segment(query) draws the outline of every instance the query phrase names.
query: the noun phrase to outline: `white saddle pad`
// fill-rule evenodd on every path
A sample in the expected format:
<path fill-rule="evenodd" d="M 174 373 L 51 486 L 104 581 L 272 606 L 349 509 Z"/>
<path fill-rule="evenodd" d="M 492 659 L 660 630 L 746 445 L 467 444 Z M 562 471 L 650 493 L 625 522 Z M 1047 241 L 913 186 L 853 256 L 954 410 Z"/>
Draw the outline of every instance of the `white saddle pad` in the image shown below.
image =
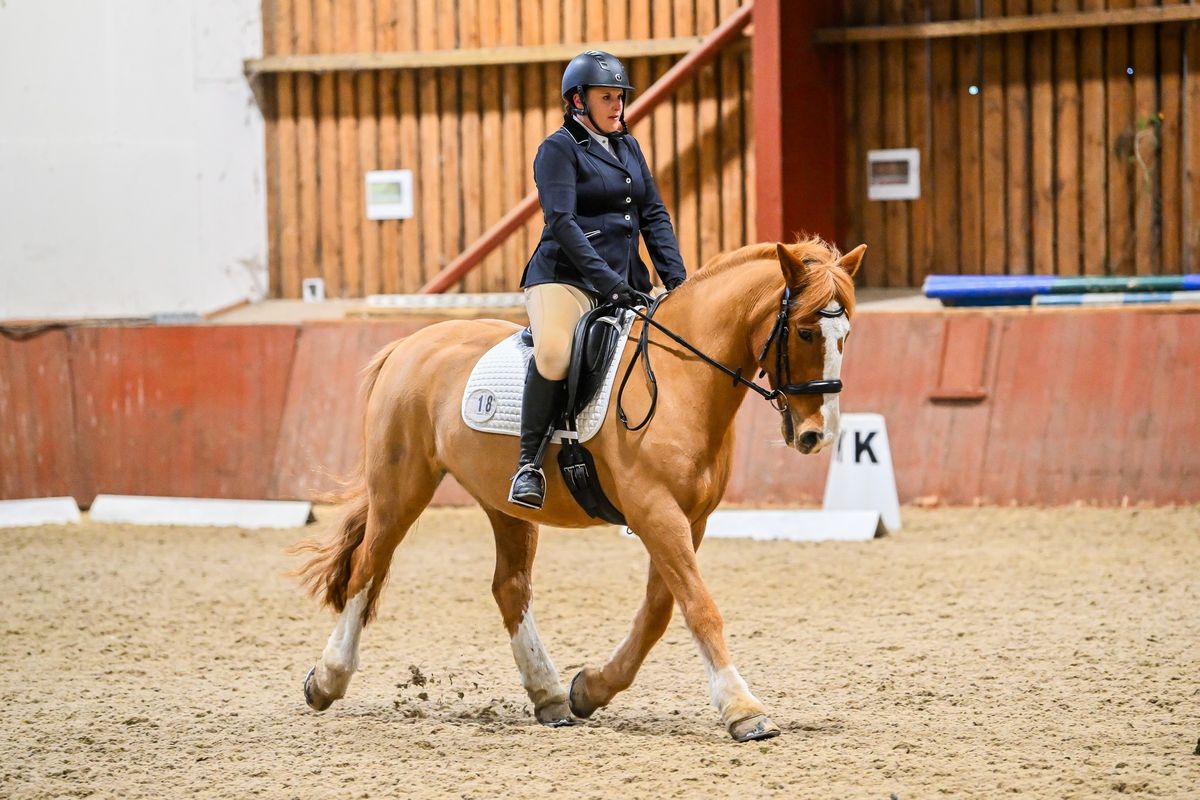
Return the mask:
<path fill-rule="evenodd" d="M 523 393 L 528 361 L 534 350 L 521 341 L 521 333 L 517 332 L 491 348 L 476 364 L 465 388 L 462 403 L 462 418 L 468 426 L 478 431 L 519 436 Z M 620 360 L 619 355 L 613 359 L 595 396 L 577 417 L 578 440 L 585 443 L 599 431 L 606 417 Z M 621 324 L 622 340 L 627 337 L 634 318 L 630 312 L 622 311 L 623 321 L 614 317 L 614 324 Z M 560 443 L 566 431 L 557 431 L 552 439 Z"/>

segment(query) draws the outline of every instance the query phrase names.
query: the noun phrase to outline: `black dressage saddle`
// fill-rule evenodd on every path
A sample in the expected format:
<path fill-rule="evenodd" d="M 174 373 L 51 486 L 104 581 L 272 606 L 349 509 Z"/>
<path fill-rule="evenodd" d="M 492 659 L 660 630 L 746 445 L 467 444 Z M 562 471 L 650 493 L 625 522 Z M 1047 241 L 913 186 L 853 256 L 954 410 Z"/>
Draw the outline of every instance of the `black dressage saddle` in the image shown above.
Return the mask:
<path fill-rule="evenodd" d="M 580 319 L 573 334 L 571 356 L 568 369 L 567 388 L 568 402 L 563 411 L 563 415 L 578 416 L 601 388 L 609 366 L 620 348 L 624 318 L 621 311 L 611 306 L 600 306 L 590 311 Z M 521 334 L 521 340 L 526 346 L 533 347 L 532 329 L 526 327 Z"/>

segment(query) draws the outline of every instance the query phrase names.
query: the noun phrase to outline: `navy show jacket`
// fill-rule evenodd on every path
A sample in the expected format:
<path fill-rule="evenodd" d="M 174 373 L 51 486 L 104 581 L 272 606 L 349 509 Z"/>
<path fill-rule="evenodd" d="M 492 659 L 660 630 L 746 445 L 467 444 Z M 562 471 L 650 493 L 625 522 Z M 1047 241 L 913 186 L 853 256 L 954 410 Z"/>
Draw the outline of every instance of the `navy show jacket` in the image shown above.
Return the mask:
<path fill-rule="evenodd" d="M 567 116 L 564 125 L 544 139 L 534 160 L 534 176 L 545 221 L 543 234 L 522 275 L 521 287 L 550 283 L 568 283 L 594 294 L 608 294 L 622 281 L 643 292 L 650 290 L 649 274 L 639 255 L 639 236 L 644 236 L 651 259 L 663 283 L 687 277 L 668 211 L 662 201 L 639 145 L 631 134 L 611 139 L 615 155 L 608 153 L 579 122 Z"/>

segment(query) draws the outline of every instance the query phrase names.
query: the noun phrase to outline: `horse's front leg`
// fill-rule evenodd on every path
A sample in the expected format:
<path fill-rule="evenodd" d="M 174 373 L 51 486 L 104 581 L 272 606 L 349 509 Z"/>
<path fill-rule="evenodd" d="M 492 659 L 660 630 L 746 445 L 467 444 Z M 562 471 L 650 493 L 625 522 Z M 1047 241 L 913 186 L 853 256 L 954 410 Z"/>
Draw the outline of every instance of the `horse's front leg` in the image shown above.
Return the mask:
<path fill-rule="evenodd" d="M 679 605 L 696 642 L 708 674 L 711 700 L 719 712 L 723 724 L 736 741 L 745 741 L 775 737 L 780 731 L 767 715 L 765 706 L 753 695 L 733 664 L 723 637 L 723 620 L 700 574 L 690 528 L 682 511 L 677 508 L 669 509 L 659 503 L 658 507 L 648 506 L 643 513 L 631 515 L 630 521 L 650 555 L 652 564 Z"/>
<path fill-rule="evenodd" d="M 590 717 L 596 710 L 609 704 L 615 695 L 631 685 L 649 652 L 665 632 L 671 618 L 674 598 L 651 561 L 643 600 L 635 616 L 631 631 L 617 647 L 604 665 L 599 668 L 583 668 L 572 680 L 570 692 L 571 709 L 575 715 L 584 718 Z M 706 518 L 692 525 L 692 548 L 698 548 L 703 536 Z"/>

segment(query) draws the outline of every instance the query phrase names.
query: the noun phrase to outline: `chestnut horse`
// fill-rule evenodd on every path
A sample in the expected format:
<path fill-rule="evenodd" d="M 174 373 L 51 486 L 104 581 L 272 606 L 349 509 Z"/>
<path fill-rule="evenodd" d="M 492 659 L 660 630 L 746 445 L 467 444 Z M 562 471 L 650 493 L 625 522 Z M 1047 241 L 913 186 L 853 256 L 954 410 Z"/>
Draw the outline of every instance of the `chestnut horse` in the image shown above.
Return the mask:
<path fill-rule="evenodd" d="M 344 695 L 355 669 L 361 629 L 373 618 L 395 549 L 429 501 L 443 476 L 449 472 L 480 503 L 494 528 L 497 556 L 492 587 L 523 683 L 540 723 L 556 727 L 590 715 L 631 684 L 650 649 L 663 634 L 678 602 L 707 670 L 711 700 L 729 734 L 738 741 L 767 738 L 780 733 L 736 669 L 723 637 L 723 620 L 701 576 L 696 557 L 708 517 L 721 500 L 730 475 L 735 415 L 749 389 L 654 330 L 649 339 L 659 390 L 657 413 L 652 423 L 634 433 L 621 425 L 611 408 L 605 425 L 589 443 L 604 491 L 623 514 L 651 557 L 645 595 L 628 635 L 600 668 L 582 668 L 566 690 L 540 638 L 533 616 L 531 571 L 541 525 L 584 527 L 596 524 L 575 502 L 557 471 L 547 469 L 547 502 L 540 511 L 507 503 L 508 480 L 516 460 L 517 438 L 474 431 L 461 420 L 461 398 L 472 367 L 487 350 L 518 329 L 513 323 L 493 320 L 440 322 L 383 348 L 366 367 L 365 455 L 359 487 L 339 531 L 329 543 L 303 542 L 295 551 L 313 553 L 298 571 L 313 595 L 341 614 L 320 659 L 304 682 L 305 697 L 312 709 L 323 710 Z M 794 391 L 772 393 L 787 445 L 811 454 L 832 443 L 837 432 L 841 358 L 854 303 L 853 281 L 865 244 L 844 255 L 815 236 L 791 244 L 755 244 L 714 258 L 662 301 L 654 319 L 721 365 L 751 377 L 761 368 L 774 388 L 788 383 Z M 649 387 L 635 378 L 625 394 L 632 411 L 649 409 Z M 627 344 L 621 359 L 627 364 L 634 349 Z M 556 445 L 545 462 L 555 464 Z"/>

